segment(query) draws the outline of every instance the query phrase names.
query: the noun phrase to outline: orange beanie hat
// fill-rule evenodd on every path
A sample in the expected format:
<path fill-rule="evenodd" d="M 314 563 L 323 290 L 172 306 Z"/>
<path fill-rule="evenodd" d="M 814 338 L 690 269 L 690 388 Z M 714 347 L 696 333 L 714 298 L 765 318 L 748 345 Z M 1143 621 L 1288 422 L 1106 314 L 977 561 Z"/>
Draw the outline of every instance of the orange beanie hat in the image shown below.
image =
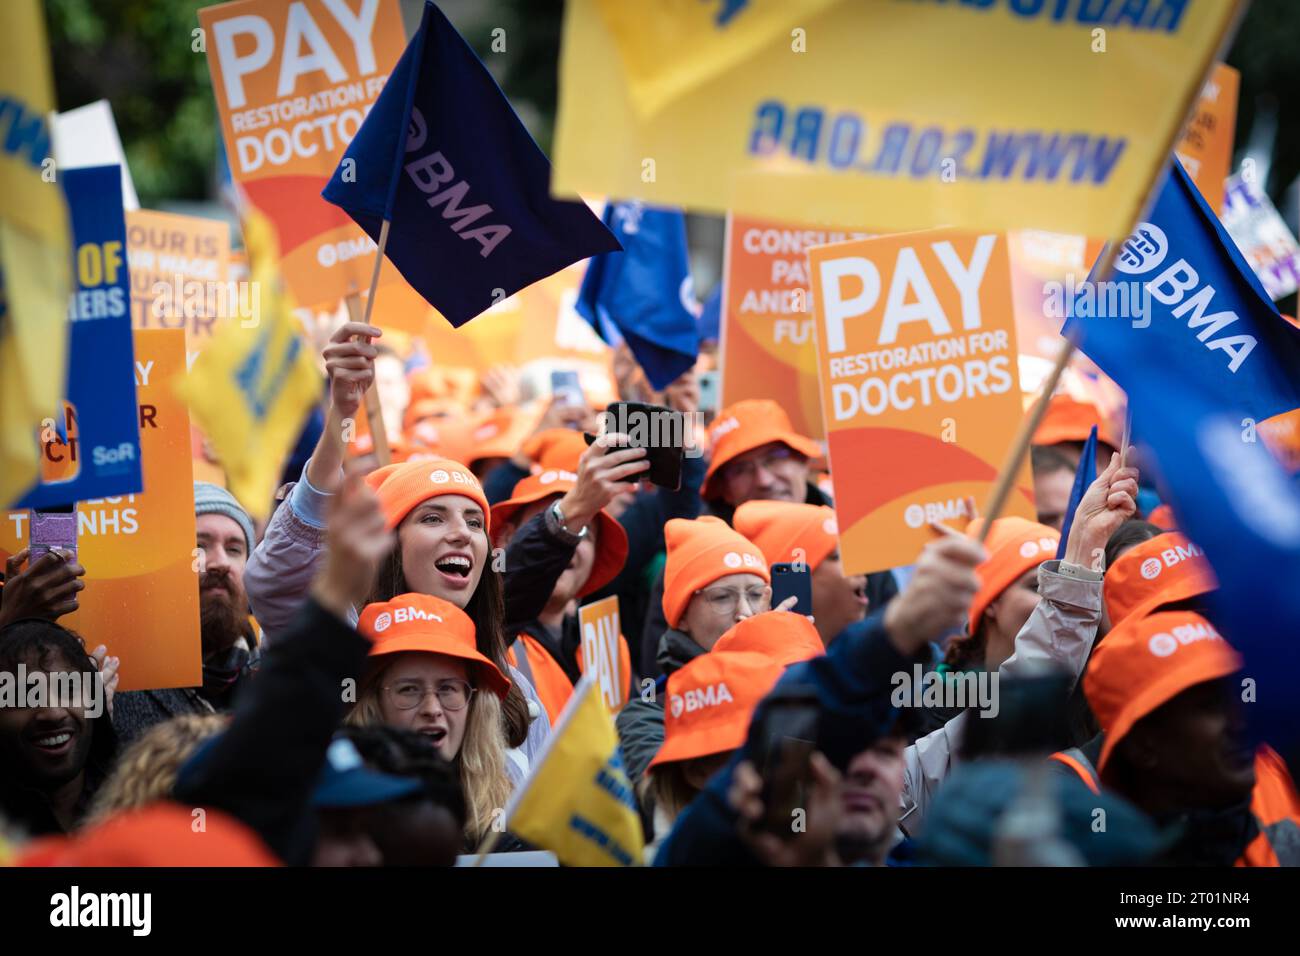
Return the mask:
<path fill-rule="evenodd" d="M 733 574 L 751 573 L 770 583 L 769 570 L 763 554 L 756 546 L 717 517 L 705 516 L 693 520 L 671 519 L 665 527 L 667 554 L 664 570 L 663 610 L 669 627 L 676 628 L 694 593 L 722 577 Z"/>
<path fill-rule="evenodd" d="M 558 469 L 574 472 L 578 470 L 578 461 L 586 449 L 587 445 L 582 432 L 574 429 L 564 428 L 551 428 L 537 433 L 523 443 L 521 450 L 524 455 L 543 470 Z"/>
<path fill-rule="evenodd" d="M 1103 599 L 1112 628 L 1129 617 L 1141 618 L 1163 605 L 1189 599 L 1216 590 L 1217 582 L 1212 569 L 1202 550 L 1179 532 L 1167 532 L 1139 544 L 1120 556 L 1106 572 L 1103 581 Z"/>
<path fill-rule="evenodd" d="M 724 633 L 714 645 L 710 653 L 727 652 L 750 652 L 758 654 L 784 667 L 822 655 L 826 651 L 822 640 L 813 623 L 803 614 L 780 611 L 769 611 L 755 615 L 740 622 Z"/>
<path fill-rule="evenodd" d="M 462 495 L 476 502 L 483 510 L 486 530 L 490 510 L 485 494 L 477 478 L 460 462 L 447 459 L 413 461 L 390 465 L 377 469 L 366 476 L 365 481 L 376 492 L 385 515 L 387 529 L 395 528 L 416 506 L 428 499 L 444 495 Z"/>
<path fill-rule="evenodd" d="M 734 528 L 760 548 L 769 565 L 801 559 L 813 570 L 838 547 L 837 528 L 834 510 L 828 506 L 767 500 L 753 500 L 742 504 L 734 511 Z"/>
<path fill-rule="evenodd" d="M 1116 745 L 1139 720 L 1193 685 L 1231 675 L 1241 668 L 1241 658 L 1205 618 L 1190 612 L 1162 612 L 1141 619 L 1133 616 L 1107 634 L 1096 647 L 1087 667 L 1083 683 L 1086 699 L 1106 736 L 1097 766 L 1103 773 Z"/>
<path fill-rule="evenodd" d="M 1059 532 L 1047 526 L 1018 517 L 1008 517 L 996 520 L 985 543 L 989 557 L 975 569 L 980 585 L 971 606 L 969 617 L 969 634 L 974 635 L 985 609 L 1020 577 L 1043 562 L 1055 558 L 1060 539 Z M 983 519 L 976 519 L 967 527 L 967 535 L 977 539 L 983 526 Z"/>

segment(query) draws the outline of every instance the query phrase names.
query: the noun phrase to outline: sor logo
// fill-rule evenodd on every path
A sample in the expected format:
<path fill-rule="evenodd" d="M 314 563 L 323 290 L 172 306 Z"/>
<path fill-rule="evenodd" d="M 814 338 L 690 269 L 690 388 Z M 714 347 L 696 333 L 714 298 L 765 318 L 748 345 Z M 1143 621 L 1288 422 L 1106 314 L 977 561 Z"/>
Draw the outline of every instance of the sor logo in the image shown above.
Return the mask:
<path fill-rule="evenodd" d="M 1179 648 L 1179 641 L 1169 634 L 1161 632 L 1152 636 L 1149 641 L 1149 648 L 1152 654 L 1158 657 L 1166 657 L 1174 653 Z"/>
<path fill-rule="evenodd" d="M 680 717 L 684 709 L 684 703 L 683 698 L 679 695 L 671 695 L 669 704 L 671 716 L 674 718 Z"/>
<path fill-rule="evenodd" d="M 376 632 L 381 633 L 387 630 L 392 625 L 392 617 L 390 613 L 386 611 L 380 613 L 376 618 L 374 626 Z"/>
<path fill-rule="evenodd" d="M 1160 560 L 1156 558 L 1150 558 L 1142 562 L 1140 569 L 1140 573 L 1143 578 L 1147 580 L 1152 580 L 1161 574 L 1162 564 Z"/>
<path fill-rule="evenodd" d="M 1162 229 L 1148 222 L 1141 222 L 1135 232 L 1123 243 L 1115 259 L 1115 268 L 1127 274 L 1138 275 L 1152 271 L 1162 263 L 1168 253 L 1168 241 L 1166 235 Z"/>

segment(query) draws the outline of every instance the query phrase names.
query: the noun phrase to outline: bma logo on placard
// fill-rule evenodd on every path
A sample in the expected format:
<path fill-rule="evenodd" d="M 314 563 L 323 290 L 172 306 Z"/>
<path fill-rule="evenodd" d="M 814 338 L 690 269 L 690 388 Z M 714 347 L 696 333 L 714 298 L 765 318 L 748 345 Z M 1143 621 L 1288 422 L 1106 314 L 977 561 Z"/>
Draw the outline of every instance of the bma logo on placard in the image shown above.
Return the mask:
<path fill-rule="evenodd" d="M 1169 245 L 1166 234 L 1160 227 L 1148 222 L 1142 222 L 1122 245 L 1115 259 L 1115 269 L 1130 275 L 1144 274 L 1157 268 L 1167 256 Z"/>

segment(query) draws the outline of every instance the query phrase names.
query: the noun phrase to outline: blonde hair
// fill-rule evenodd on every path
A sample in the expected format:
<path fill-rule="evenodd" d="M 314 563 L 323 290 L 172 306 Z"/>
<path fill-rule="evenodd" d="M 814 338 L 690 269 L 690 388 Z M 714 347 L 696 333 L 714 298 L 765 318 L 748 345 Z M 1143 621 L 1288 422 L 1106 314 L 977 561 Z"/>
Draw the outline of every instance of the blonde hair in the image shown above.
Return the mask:
<path fill-rule="evenodd" d="M 228 716 L 220 714 L 184 714 L 155 725 L 126 748 L 112 771 L 96 793 L 85 826 L 93 825 L 118 812 L 139 807 L 170 796 L 180 768 L 203 742 L 224 730 L 228 723 Z"/>
<path fill-rule="evenodd" d="M 501 701 L 491 690 L 479 687 L 472 695 L 468 707 L 465 730 L 461 745 L 453 761 L 465 797 L 466 813 L 465 837 L 474 846 L 490 831 L 496 813 L 503 813 L 513 788 L 506 771 L 506 752 Z M 381 726 L 385 724 L 379 700 L 384 676 L 392 661 L 371 668 L 363 679 L 355 704 L 345 719 L 345 723 L 356 726 Z"/>

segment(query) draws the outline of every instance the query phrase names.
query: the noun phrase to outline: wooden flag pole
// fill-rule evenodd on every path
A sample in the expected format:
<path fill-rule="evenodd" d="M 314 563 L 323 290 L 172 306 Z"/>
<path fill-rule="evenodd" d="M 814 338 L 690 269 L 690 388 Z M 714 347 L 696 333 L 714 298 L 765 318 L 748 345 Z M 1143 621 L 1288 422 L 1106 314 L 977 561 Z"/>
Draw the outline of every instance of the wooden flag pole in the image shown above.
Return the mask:
<path fill-rule="evenodd" d="M 352 292 L 345 297 L 350 321 L 370 324 L 381 269 L 389 233 L 390 220 L 383 220 L 377 248 L 375 262 L 363 316 L 359 315 L 362 311 L 358 292 Z M 391 452 L 376 384 L 372 382 L 365 395 L 365 404 L 368 423 L 373 442 L 374 451 L 380 468 L 391 463 Z"/>
<path fill-rule="evenodd" d="M 1029 449 L 1032 437 L 1045 414 L 1048 404 L 1075 349 L 1074 343 L 1063 338 L 1056 360 L 1029 415 L 1024 418 L 1001 469 L 984 511 L 986 519 L 981 531 L 980 542 L 986 541 L 994 523 L 1001 515 L 1022 462 Z M 1133 211 L 1127 228 L 1117 240 L 1123 242 L 1134 230 L 1155 198 L 1153 194 L 1161 173 L 1185 127 L 1195 102 L 1211 72 L 1214 63 L 1230 44 L 1244 10 L 1244 4 L 1235 0 L 1219 48 L 1211 51 L 1200 65 L 1200 82 L 1190 89 L 1182 105 L 1183 124 L 1175 127 L 1161 151 L 1155 154 L 1156 164 L 1147 177 L 1148 187 Z M 1109 280 L 1113 263 L 1118 250 L 1117 241 L 1112 241 L 1104 248 L 1095 273 L 1097 282 Z M 1123 443 L 1127 444 L 1127 433 Z"/>

